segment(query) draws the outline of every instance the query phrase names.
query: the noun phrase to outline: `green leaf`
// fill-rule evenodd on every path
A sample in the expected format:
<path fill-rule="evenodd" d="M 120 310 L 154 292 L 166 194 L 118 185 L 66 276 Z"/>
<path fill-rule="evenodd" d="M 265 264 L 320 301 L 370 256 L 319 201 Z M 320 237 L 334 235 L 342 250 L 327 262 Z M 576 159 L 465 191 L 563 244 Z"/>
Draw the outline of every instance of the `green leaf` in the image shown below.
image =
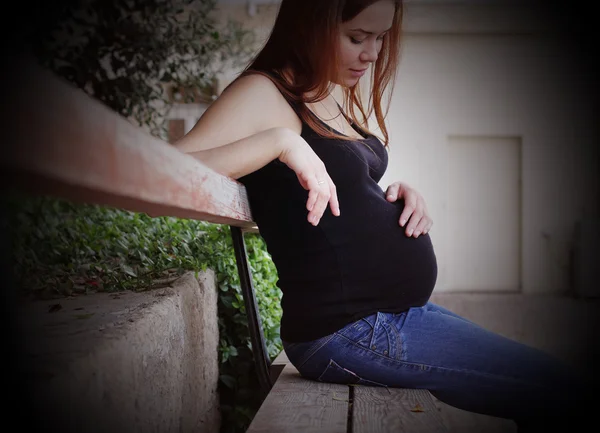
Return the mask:
<path fill-rule="evenodd" d="M 135 271 L 129 266 L 124 264 L 121 264 L 120 266 L 123 271 L 124 272 L 128 275 L 135 277 L 137 277 L 137 275 Z"/>

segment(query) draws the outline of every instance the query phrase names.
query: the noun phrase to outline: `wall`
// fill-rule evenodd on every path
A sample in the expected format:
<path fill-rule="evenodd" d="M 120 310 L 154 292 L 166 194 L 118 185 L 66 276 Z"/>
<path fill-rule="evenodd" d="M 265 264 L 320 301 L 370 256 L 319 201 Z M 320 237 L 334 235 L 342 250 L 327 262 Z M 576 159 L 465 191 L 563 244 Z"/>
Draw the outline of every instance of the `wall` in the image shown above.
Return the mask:
<path fill-rule="evenodd" d="M 24 304 L 17 312 L 23 353 L 18 359 L 23 372 L 19 382 L 21 390 L 28 393 L 28 416 L 21 424 L 34 423 L 49 431 L 76 432 L 156 432 L 173 433 L 186 432 L 213 433 L 219 431 L 220 415 L 218 388 L 218 343 L 217 292 L 214 272 L 210 270 L 195 277 L 193 272 L 186 273 L 169 287 L 140 292 L 98 293 L 58 300 L 38 301 Z"/>

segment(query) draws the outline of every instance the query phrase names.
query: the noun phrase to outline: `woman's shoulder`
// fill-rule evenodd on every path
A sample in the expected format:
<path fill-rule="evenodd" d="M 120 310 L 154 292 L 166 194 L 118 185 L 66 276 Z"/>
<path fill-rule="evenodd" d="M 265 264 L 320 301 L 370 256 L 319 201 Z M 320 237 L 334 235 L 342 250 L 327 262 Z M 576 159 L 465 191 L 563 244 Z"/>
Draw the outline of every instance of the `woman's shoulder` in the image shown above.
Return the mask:
<path fill-rule="evenodd" d="M 235 89 L 239 91 L 240 89 L 247 90 L 263 91 L 269 93 L 274 97 L 279 91 L 270 74 L 257 71 L 245 71 L 237 77 L 224 89 L 223 93 Z"/>
<path fill-rule="evenodd" d="M 220 98 L 228 99 L 231 103 L 236 105 L 241 104 L 249 110 L 260 115 L 267 127 L 286 127 L 300 133 L 302 125 L 300 120 L 290 103 L 284 96 L 275 83 L 273 75 L 269 73 L 256 71 L 246 71 L 230 83 L 222 92 Z"/>
<path fill-rule="evenodd" d="M 268 78 L 256 75 L 250 75 L 239 77 L 232 81 L 208 107 L 183 141 L 178 142 L 179 148 L 187 152 L 196 151 L 222 146 L 270 129 L 279 128 L 287 128 L 300 134 L 302 127 L 300 120 L 274 84 Z"/>
<path fill-rule="evenodd" d="M 237 95 L 243 94 L 247 96 L 255 97 L 260 96 L 262 101 L 271 103 L 271 104 L 283 102 L 287 102 L 285 98 L 279 89 L 276 83 L 276 77 L 275 73 L 249 70 L 243 72 L 223 89 L 222 95 L 233 93 Z"/>

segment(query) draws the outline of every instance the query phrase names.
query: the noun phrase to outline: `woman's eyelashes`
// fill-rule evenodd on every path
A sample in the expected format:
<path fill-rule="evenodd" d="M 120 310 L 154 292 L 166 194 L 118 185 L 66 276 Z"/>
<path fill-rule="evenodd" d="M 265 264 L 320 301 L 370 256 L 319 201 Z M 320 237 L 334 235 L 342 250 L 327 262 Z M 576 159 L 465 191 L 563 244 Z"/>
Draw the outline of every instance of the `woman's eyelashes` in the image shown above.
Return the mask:
<path fill-rule="evenodd" d="M 350 39 L 352 43 L 358 45 L 362 43 L 367 39 L 359 40 L 351 36 L 350 35 Z M 385 33 L 377 38 L 377 41 L 381 41 L 384 39 Z"/>

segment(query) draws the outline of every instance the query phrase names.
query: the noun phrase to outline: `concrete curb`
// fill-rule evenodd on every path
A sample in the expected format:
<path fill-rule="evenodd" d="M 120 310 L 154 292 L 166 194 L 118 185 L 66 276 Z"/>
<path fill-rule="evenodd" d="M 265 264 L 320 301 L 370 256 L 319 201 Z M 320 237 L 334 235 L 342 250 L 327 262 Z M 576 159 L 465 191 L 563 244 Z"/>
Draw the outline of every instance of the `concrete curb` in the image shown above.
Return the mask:
<path fill-rule="evenodd" d="M 25 368 L 28 389 L 34 401 L 34 412 L 43 419 L 46 427 L 55 426 L 57 431 L 116 432 L 218 432 L 220 422 L 218 392 L 218 338 L 217 293 L 214 273 L 210 270 L 195 277 L 193 272 L 185 274 L 168 288 L 142 292 L 101 293 L 49 301 L 38 301 L 22 307 L 19 312 L 24 352 L 22 364 Z M 49 313 L 51 306 L 58 303 L 61 308 Z"/>

